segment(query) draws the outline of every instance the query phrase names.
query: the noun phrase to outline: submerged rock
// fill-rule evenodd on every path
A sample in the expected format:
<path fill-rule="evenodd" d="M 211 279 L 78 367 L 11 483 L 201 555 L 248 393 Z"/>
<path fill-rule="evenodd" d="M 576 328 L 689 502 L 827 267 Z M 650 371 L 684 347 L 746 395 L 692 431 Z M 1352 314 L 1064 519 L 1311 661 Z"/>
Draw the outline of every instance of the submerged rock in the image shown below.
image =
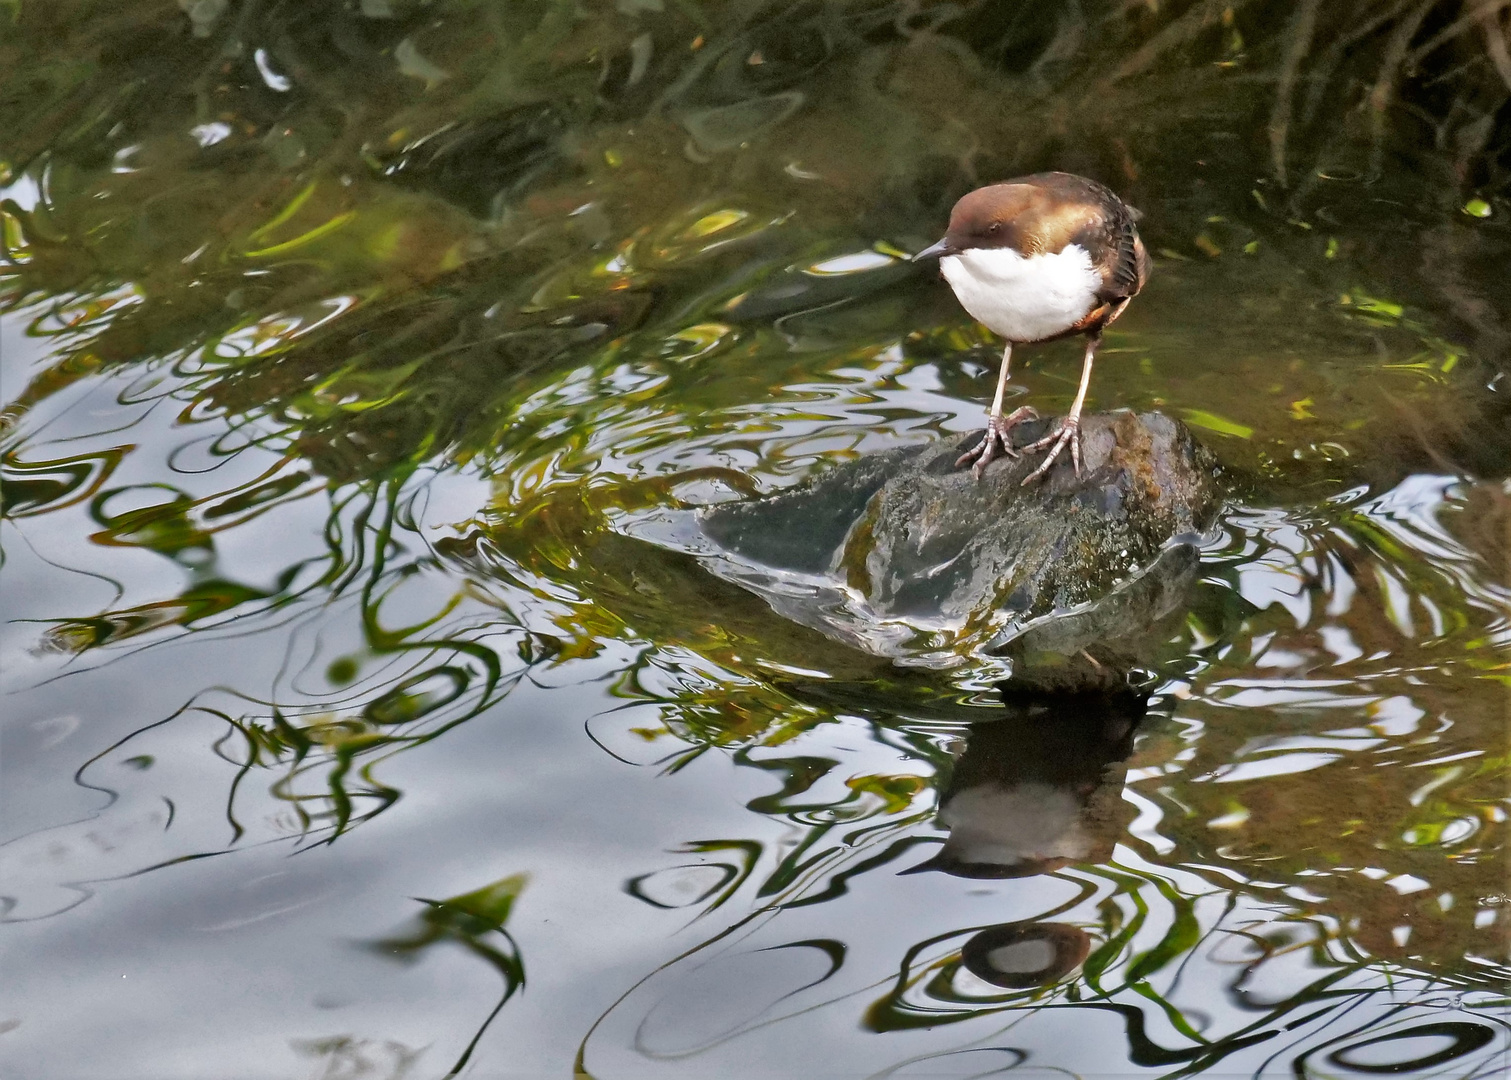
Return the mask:
<path fill-rule="evenodd" d="M 762 596 L 778 613 L 848 644 L 907 663 L 946 668 L 980 656 L 1011 656 L 1019 678 L 1031 667 L 1044 671 L 1046 685 L 1082 685 L 1117 678 L 1138 656 L 1127 644 L 1160 618 L 1179 609 L 1197 570 L 1196 535 L 1212 523 L 1220 502 L 1214 460 L 1180 423 L 1162 415 L 1121 412 L 1087 415 L 1082 424 L 1083 473 L 1077 478 L 1066 454 L 1040 483 L 1021 486 L 1039 456 L 998 459 L 979 480 L 953 462 L 980 434 L 881 453 L 845 463 L 788 492 L 704 510 L 700 528 L 718 551 L 706 563 L 714 572 Z M 1041 436 L 1052 422 L 1046 418 L 1014 429 L 1014 443 L 1019 447 Z"/>

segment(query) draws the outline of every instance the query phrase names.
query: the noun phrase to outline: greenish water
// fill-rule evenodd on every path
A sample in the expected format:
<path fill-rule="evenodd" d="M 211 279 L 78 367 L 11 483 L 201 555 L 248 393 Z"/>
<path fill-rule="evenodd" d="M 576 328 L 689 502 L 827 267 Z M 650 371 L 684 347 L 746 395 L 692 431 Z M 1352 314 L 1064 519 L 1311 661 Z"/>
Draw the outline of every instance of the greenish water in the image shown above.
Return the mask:
<path fill-rule="evenodd" d="M 1507 646 L 1511 633 L 1508 112 L 1492 30 L 1451 3 L 921 3 L 82 0 L 0 0 L 0 450 L 3 462 L 0 1060 L 24 1077 L 709 1077 L 1501 1075 L 1508 1057 Z M 1205 545 L 1202 580 L 1136 728 L 1071 703 L 1050 718 L 1015 715 L 971 661 L 933 672 L 876 661 L 783 620 L 761 601 L 643 538 L 668 511 L 784 487 L 850 456 L 980 427 L 997 353 L 936 278 L 899 257 L 937 238 L 954 197 L 976 184 L 1045 167 L 1096 175 L 1139 205 L 1156 272 L 1102 349 L 1089 405 L 1161 410 L 1186 420 L 1226 466 L 1238 495 Z M 937 858 L 979 786 L 999 792 L 998 818 L 1027 833 L 1063 802 L 1074 822 L 1061 856 L 1019 877 L 961 877 Z M 1068 407 L 1079 371 L 1077 344 L 1025 349 L 1015 387 L 1044 411 Z"/>

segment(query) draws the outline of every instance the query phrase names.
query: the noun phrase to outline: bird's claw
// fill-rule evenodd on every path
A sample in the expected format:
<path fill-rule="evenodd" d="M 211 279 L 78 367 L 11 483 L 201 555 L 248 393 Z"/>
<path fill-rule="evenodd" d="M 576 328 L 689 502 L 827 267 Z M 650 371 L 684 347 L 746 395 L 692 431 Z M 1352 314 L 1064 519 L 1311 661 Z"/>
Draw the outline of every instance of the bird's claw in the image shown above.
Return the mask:
<path fill-rule="evenodd" d="M 999 449 L 1006 457 L 1015 458 L 1020 456 L 1020 452 L 1013 447 L 1009 436 L 1013 427 L 1028 420 L 1038 419 L 1038 412 L 1029 406 L 1022 406 L 1005 418 L 999 415 L 989 417 L 986 430 L 980 443 L 960 456 L 954 466 L 959 468 L 974 460 L 973 475 L 976 480 L 980 480 L 986 467 L 997 455 Z"/>
<path fill-rule="evenodd" d="M 1024 486 L 1045 475 L 1068 442 L 1071 449 L 1071 454 L 1075 475 L 1079 478 L 1081 474 L 1081 464 L 1078 432 L 1080 424 L 1078 416 L 1069 416 L 1062 421 L 1058 428 L 1046 436 L 1023 448 L 1024 453 L 1049 447 L 1049 451 L 1036 469 L 1025 477 L 1021 484 Z"/>

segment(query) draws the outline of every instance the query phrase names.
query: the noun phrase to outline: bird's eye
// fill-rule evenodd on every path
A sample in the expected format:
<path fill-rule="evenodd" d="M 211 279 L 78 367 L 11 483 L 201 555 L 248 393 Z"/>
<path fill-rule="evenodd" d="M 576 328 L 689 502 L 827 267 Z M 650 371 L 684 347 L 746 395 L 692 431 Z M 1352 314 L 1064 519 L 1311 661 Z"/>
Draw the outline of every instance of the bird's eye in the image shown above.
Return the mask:
<path fill-rule="evenodd" d="M 992 222 L 987 229 L 987 234 L 995 234 L 1001 229 L 1001 222 Z"/>

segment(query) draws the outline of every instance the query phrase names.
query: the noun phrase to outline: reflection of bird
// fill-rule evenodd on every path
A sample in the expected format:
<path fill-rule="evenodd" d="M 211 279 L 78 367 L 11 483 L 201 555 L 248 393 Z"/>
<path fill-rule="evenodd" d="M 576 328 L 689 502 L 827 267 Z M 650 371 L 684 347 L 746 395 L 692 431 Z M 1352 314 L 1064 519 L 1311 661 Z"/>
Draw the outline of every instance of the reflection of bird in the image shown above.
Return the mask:
<path fill-rule="evenodd" d="M 1123 761 L 1131 751 L 1134 732 L 1144 715 L 1148 698 L 1129 690 L 1058 693 L 1003 688 L 1007 716 L 974 724 L 941 796 L 938 820 L 950 833 L 938 854 L 908 872 L 936 869 L 959 877 L 1010 878 L 1045 873 L 1073 862 L 1100 862 L 1108 859 L 1124 828 Z"/>
<path fill-rule="evenodd" d="M 1042 463 L 1023 482 L 1042 476 L 1068 443 L 1076 471 L 1080 472 L 1079 419 L 1102 329 L 1118 317 L 1147 281 L 1150 260 L 1134 226 L 1139 214 L 1103 185 L 1073 174 L 1054 172 L 1036 174 L 977 189 L 961 198 L 953 208 L 946 237 L 914 256 L 915 261 L 939 256 L 942 273 L 968 314 L 1007 340 L 984 441 L 959 459 L 957 466 L 974 459 L 977 479 L 999 449 L 1009 457 L 1018 456 L 1008 439 L 1011 428 L 1038 415 L 1025 405 L 1004 419 L 1002 407 L 1013 345 L 1050 340 L 1082 332 L 1087 338 L 1082 377 L 1070 412 L 1053 432 L 1024 449 L 1050 448 Z"/>

